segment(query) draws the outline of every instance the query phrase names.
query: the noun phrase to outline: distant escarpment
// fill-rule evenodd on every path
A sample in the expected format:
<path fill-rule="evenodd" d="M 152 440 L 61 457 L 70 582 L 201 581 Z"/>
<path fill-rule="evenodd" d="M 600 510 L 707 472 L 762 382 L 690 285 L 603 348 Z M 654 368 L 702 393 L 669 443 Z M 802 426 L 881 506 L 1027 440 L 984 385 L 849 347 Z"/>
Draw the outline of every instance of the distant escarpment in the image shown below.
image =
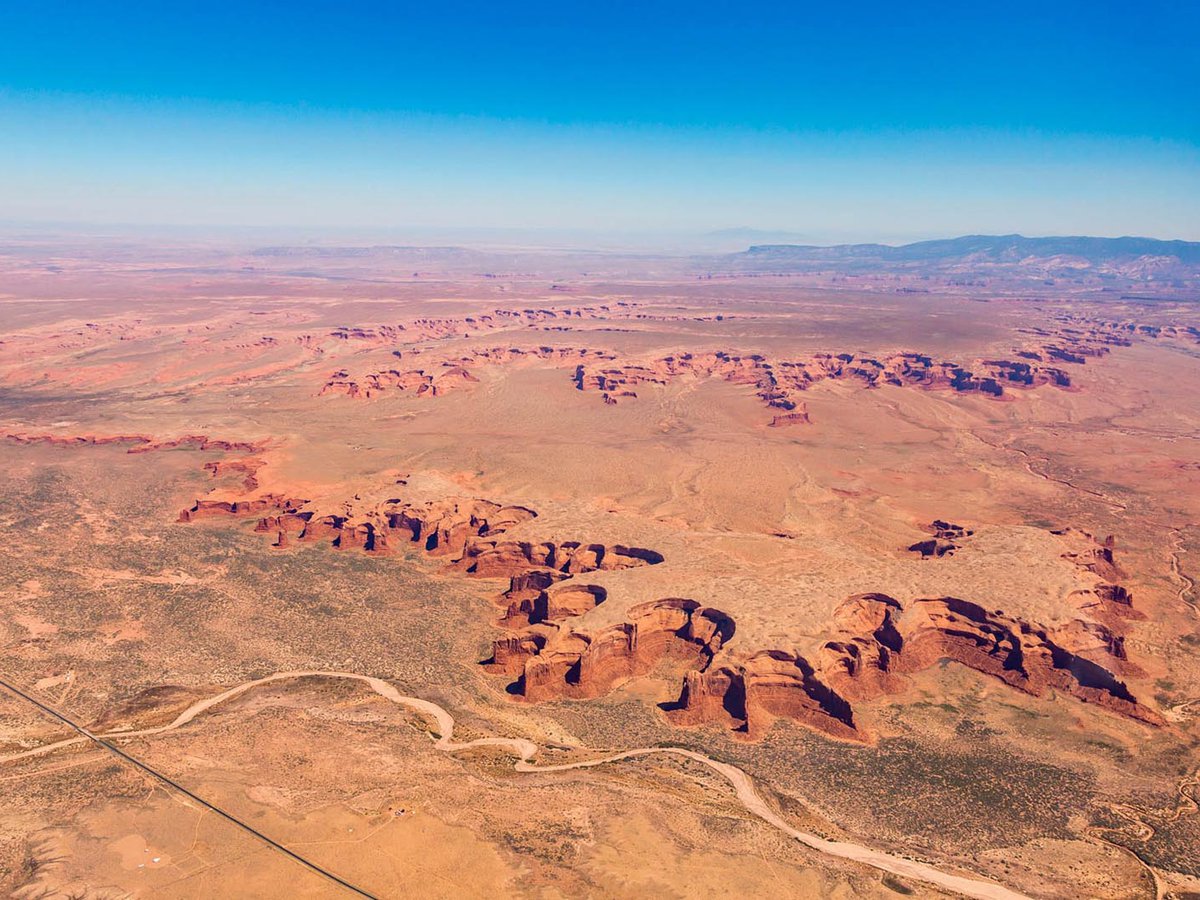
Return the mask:
<path fill-rule="evenodd" d="M 533 328 L 551 323 L 641 317 L 633 311 L 640 305 L 634 301 L 617 301 L 610 304 L 558 307 L 541 307 L 517 309 L 501 308 L 472 316 L 420 317 L 404 322 L 374 325 L 340 326 L 324 334 L 310 334 L 302 336 L 302 342 L 317 346 L 329 338 L 341 341 L 386 346 L 413 342 L 467 337 L 497 330 L 518 327 Z M 677 316 L 681 321 L 687 317 Z"/>
<path fill-rule="evenodd" d="M 498 331 L 530 330 L 553 331 L 586 331 L 584 324 L 618 321 L 693 322 L 722 322 L 736 317 L 722 313 L 679 313 L 663 311 L 642 312 L 643 304 L 632 300 L 619 300 L 608 303 L 589 305 L 532 307 L 519 309 L 501 308 L 469 316 L 419 317 L 402 322 L 367 325 L 342 325 L 324 333 L 318 332 L 302 334 L 297 339 L 303 346 L 316 350 L 333 343 L 359 344 L 376 347 L 385 347 L 478 336 Z M 626 331 L 630 329 L 596 328 L 591 330 Z M 557 285 L 551 289 L 563 290 L 565 286 Z"/>
<path fill-rule="evenodd" d="M 129 453 L 140 453 L 181 448 L 210 451 L 261 453 L 265 448 L 267 442 L 257 442 L 217 439 L 201 434 L 185 435 L 177 438 L 159 439 L 143 434 L 124 434 L 102 435 L 91 434 L 71 435 L 44 433 L 7 432 L 0 436 L 12 442 L 24 444 L 44 444 L 58 446 L 92 446 L 130 444 Z"/>
<path fill-rule="evenodd" d="M 1070 375 L 1059 364 L 1083 365 L 1087 359 L 1105 355 L 1114 346 L 1126 346 L 1131 342 L 1124 329 L 1105 325 L 1087 325 L 1070 321 L 1053 330 L 1027 329 L 1031 342 L 1013 350 L 1014 359 L 988 358 L 969 364 L 940 360 L 922 353 L 902 352 L 879 357 L 850 353 L 820 353 L 796 360 L 772 360 L 761 354 L 738 354 L 724 351 L 673 354 L 643 363 L 580 362 L 573 378 L 578 391 L 599 393 L 607 405 L 636 398 L 639 385 L 664 386 L 682 377 L 715 378 L 752 387 L 760 401 L 776 412 L 769 425 L 776 427 L 809 423 L 809 415 L 800 394 L 821 381 L 846 381 L 868 389 L 884 386 L 921 388 L 1005 399 L 1008 391 L 1049 386 L 1065 390 L 1075 389 Z"/>
<path fill-rule="evenodd" d="M 1200 273 L 1200 243 L 1139 237 L 1046 236 L 1032 237 L 1013 235 L 971 235 L 948 239 L 929 240 L 897 246 L 878 244 L 855 244 L 828 246 L 769 244 L 752 246 L 746 251 L 708 260 L 708 271 L 742 274 L 834 272 L 853 275 L 876 273 L 965 277 L 1067 278 L 1073 281 L 1085 278 L 1098 284 L 1115 277 L 1157 282 L 1187 279 Z"/>
<path fill-rule="evenodd" d="M 480 382 L 474 371 L 483 366 L 512 364 L 531 361 L 543 361 L 553 363 L 568 363 L 580 360 L 610 360 L 616 357 L 605 351 L 579 348 L 539 346 L 534 348 L 496 347 L 474 350 L 462 355 L 430 361 L 420 368 L 408 369 L 395 368 L 355 375 L 345 368 L 333 372 L 320 390 L 318 396 L 341 395 L 354 399 L 372 399 L 385 394 L 405 392 L 422 397 L 434 397 Z M 430 354 L 412 350 L 397 350 L 392 353 L 398 359 L 422 358 Z"/>
<path fill-rule="evenodd" d="M 992 360 L 981 363 L 977 372 L 918 353 L 902 353 L 879 359 L 848 354 L 819 354 L 804 360 L 772 362 L 759 354 L 741 355 L 719 351 L 701 354 L 685 353 L 664 357 L 647 364 L 592 366 L 582 363 L 576 369 L 574 378 L 577 390 L 598 392 L 608 405 L 636 398 L 638 385 L 666 385 L 680 377 L 717 378 L 731 383 L 751 386 L 760 400 L 771 409 L 778 411 L 770 423 L 773 427 L 809 423 L 808 411 L 797 394 L 824 380 L 851 381 L 869 389 L 883 385 L 920 387 L 930 390 L 944 390 L 1002 398 L 1006 388 L 1029 388 L 1046 385 L 1070 389 L 1071 377 L 1059 368 L 1021 361 Z"/>
<path fill-rule="evenodd" d="M 394 393 L 434 398 L 476 384 L 480 367 L 525 362 L 574 365 L 573 381 L 578 391 L 598 393 L 605 404 L 614 405 L 637 398 L 640 385 L 666 385 L 682 377 L 714 378 L 751 387 L 762 402 L 775 412 L 769 424 L 773 427 L 809 424 L 811 420 L 800 394 L 821 381 L 845 381 L 868 389 L 888 386 L 977 395 L 998 400 L 1008 399 L 1012 392 L 1046 386 L 1071 391 L 1076 387 L 1065 366 L 1080 365 L 1106 354 L 1114 347 L 1129 346 L 1135 337 L 1188 337 L 1196 329 L 1094 320 L 1063 316 L 1048 326 L 1019 329 L 1029 339 L 1006 356 L 983 358 L 970 362 L 942 360 L 920 352 L 903 351 L 878 356 L 852 352 L 818 353 L 797 359 L 772 360 L 761 354 L 740 354 L 727 351 L 683 352 L 649 360 L 626 360 L 613 351 L 576 347 L 489 347 L 445 357 L 421 348 L 394 349 L 394 357 L 421 365 L 355 373 L 346 367 L 331 372 L 317 394 L 337 395 L 366 400 Z M 609 307 L 580 310 L 525 310 L 461 320 L 419 320 L 410 326 L 422 335 L 456 336 L 465 326 L 487 329 L 521 318 L 531 321 L 578 317 L 644 316 Z M 384 345 L 417 338 L 405 325 L 339 329 L 334 336 Z"/>

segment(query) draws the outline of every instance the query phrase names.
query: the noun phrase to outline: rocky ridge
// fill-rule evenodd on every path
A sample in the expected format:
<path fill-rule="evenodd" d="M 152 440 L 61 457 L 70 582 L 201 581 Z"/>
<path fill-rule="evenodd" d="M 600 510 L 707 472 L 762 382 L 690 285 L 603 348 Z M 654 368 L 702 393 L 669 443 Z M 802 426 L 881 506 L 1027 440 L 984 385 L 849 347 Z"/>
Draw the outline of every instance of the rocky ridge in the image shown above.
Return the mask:
<path fill-rule="evenodd" d="M 320 540 L 336 548 L 386 555 L 407 543 L 432 556 L 447 558 L 449 568 L 470 577 L 507 580 L 497 599 L 498 625 L 508 633 L 496 639 L 484 668 L 507 679 L 507 692 L 528 702 L 601 697 L 632 676 L 668 672 L 681 681 L 678 699 L 663 706 L 668 719 L 678 725 L 721 724 L 747 740 L 759 738 L 776 718 L 785 718 L 843 740 L 871 740 L 856 716 L 855 704 L 902 690 L 908 676 L 950 659 L 1036 697 L 1055 691 L 1150 725 L 1162 724 L 1161 716 L 1134 696 L 1123 678 L 1141 673 L 1127 658 L 1120 618 L 1077 618 L 1052 628 L 954 597 L 919 597 L 904 601 L 878 592 L 849 596 L 834 613 L 834 632 L 809 656 L 790 648 L 737 648 L 735 619 L 730 614 L 686 598 L 671 597 L 631 606 L 620 622 L 596 630 L 576 620 L 609 599 L 607 590 L 578 578 L 590 572 L 658 565 L 664 555 L 649 549 L 575 541 L 531 541 L 506 538 L 506 532 L 537 517 L 534 510 L 469 497 L 415 504 L 389 499 L 368 517 L 321 514 L 305 508 L 307 502 L 269 494 L 243 501 L 201 501 L 180 515 L 183 522 L 214 515 L 259 516 L 255 530 L 274 536 L 274 547 Z M 1064 555 L 1098 582 L 1083 593 L 1091 604 L 1129 608 L 1132 597 L 1118 582 L 1124 576 L 1113 557 L 1114 542 L 1074 532 L 1084 548 Z M 971 530 L 938 520 L 931 525 L 935 542 L 969 538 Z"/>

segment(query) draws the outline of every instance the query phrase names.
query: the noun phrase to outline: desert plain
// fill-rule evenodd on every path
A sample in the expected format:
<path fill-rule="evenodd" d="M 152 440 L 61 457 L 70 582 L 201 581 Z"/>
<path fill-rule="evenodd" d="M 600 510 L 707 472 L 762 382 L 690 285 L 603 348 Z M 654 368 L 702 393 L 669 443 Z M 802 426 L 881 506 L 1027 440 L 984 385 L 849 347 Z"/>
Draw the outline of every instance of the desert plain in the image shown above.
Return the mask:
<path fill-rule="evenodd" d="M 1148 281 L 1136 264 L 1101 271 L 1061 259 L 987 269 L 782 266 L 761 254 L 714 260 L 538 251 L 488 254 L 450 248 L 227 247 L 29 240 L 9 240 L 0 256 L 0 888 L 14 898 L 922 896 L 1147 898 L 1200 896 L 1200 310 L 1196 280 Z"/>

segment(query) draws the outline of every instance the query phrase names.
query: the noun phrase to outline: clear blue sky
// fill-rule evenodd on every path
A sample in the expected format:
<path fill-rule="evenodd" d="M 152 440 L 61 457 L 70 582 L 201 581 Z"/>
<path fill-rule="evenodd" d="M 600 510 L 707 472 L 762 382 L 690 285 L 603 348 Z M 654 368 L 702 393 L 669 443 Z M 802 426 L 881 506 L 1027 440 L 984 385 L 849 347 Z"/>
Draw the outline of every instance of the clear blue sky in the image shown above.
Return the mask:
<path fill-rule="evenodd" d="M 677 2 L 442 3 L 6 2 L 0 3 L 0 219 L 327 226 L 451 226 L 676 231 L 749 226 L 841 238 L 901 237 L 976 232 L 1139 234 L 1200 239 L 1200 8 L 1197 2 L 862 2 L 855 4 Z"/>

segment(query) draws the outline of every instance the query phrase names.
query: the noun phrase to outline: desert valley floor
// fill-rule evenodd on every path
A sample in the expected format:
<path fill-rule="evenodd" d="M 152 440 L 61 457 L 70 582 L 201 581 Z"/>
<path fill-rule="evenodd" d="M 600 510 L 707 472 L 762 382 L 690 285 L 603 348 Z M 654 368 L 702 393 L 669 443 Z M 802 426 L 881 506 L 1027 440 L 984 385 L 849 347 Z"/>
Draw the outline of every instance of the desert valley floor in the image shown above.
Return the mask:
<path fill-rule="evenodd" d="M 1200 896 L 1200 309 L 1194 302 L 1043 281 L 952 284 L 818 275 L 699 277 L 671 269 L 552 276 L 478 272 L 341 257 L 125 260 L 27 249 L 0 257 L 0 892 L 20 898 L 85 898 L 254 896 L 791 897 L 921 896 L 1150 898 Z"/>

